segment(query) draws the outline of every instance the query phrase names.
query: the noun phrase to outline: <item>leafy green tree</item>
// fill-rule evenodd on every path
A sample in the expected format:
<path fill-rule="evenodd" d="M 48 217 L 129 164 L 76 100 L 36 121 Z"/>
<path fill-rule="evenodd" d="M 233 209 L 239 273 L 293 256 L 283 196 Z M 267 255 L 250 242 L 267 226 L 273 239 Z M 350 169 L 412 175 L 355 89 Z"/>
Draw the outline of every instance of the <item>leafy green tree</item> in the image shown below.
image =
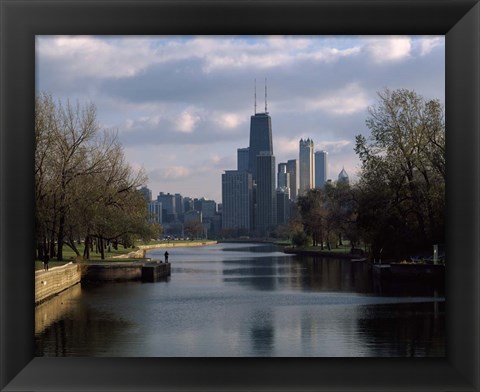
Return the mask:
<path fill-rule="evenodd" d="M 378 105 L 369 109 L 369 116 L 365 123 L 370 130 L 370 137 L 357 136 L 355 150 L 361 160 L 362 168 L 359 184 L 359 198 L 358 216 L 359 226 L 364 239 L 371 244 L 373 253 L 378 253 L 381 249 L 398 257 L 403 253 L 431 248 L 434 243 L 444 242 L 445 174 L 445 128 L 443 107 L 438 100 L 427 100 L 413 91 L 402 89 L 391 91 L 387 89 L 378 94 L 379 100 Z"/>

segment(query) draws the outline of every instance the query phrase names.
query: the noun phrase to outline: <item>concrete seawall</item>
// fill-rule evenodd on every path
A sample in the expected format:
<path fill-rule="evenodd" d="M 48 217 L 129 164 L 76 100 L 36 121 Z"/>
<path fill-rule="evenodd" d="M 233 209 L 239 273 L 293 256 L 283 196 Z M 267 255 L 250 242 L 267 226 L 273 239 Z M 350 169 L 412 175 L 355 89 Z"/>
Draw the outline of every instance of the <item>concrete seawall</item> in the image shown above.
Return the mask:
<path fill-rule="evenodd" d="M 38 304 L 56 295 L 81 281 L 81 267 L 77 264 L 69 263 L 61 266 L 50 268 L 49 271 L 35 271 L 35 304 Z"/>
<path fill-rule="evenodd" d="M 156 281 L 162 278 L 170 276 L 171 272 L 170 263 L 146 262 L 109 262 L 88 264 L 84 266 L 82 276 L 82 282 L 105 282 L 112 281 L 116 282 L 142 280 L 143 281 Z"/>
<path fill-rule="evenodd" d="M 81 296 L 81 284 L 76 284 L 71 287 L 37 305 L 35 308 L 35 334 L 38 334 L 42 332 L 57 321 L 65 316 L 69 312 L 78 312 L 76 300 Z"/>
<path fill-rule="evenodd" d="M 121 281 L 140 280 L 142 277 L 142 269 L 143 263 L 133 262 L 128 263 L 116 263 L 94 264 L 86 265 L 84 269 L 83 280 L 88 281 Z"/>

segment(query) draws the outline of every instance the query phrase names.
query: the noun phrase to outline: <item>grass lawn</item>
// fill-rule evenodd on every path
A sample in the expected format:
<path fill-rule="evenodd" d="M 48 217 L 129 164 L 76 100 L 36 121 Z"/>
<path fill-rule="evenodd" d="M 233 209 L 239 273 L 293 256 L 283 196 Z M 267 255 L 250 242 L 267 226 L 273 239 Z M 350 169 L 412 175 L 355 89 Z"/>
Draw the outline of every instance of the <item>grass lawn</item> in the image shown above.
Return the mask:
<path fill-rule="evenodd" d="M 277 240 L 273 242 L 273 244 L 278 245 L 280 245 L 287 246 L 292 244 L 290 240 Z"/>
<path fill-rule="evenodd" d="M 138 247 L 130 248 L 125 249 L 121 244 L 116 251 L 112 246 L 109 253 L 106 249 L 105 252 L 105 258 L 103 261 L 109 261 L 122 262 L 137 261 L 140 259 L 122 258 L 112 258 L 116 256 L 127 254 L 138 249 Z M 63 251 L 63 255 L 64 261 L 57 261 L 53 259 L 49 261 L 49 268 L 57 266 L 63 265 L 75 259 L 76 255 L 74 251 L 68 246 L 64 244 Z M 151 245 L 172 243 L 176 244 L 198 242 L 213 242 L 210 240 L 178 240 L 172 241 L 163 240 L 161 241 L 149 241 L 145 242 L 141 241 L 137 242 L 137 245 Z M 91 251 L 89 261 L 102 261 L 101 257 L 100 253 L 96 253 Z M 43 270 L 43 261 L 35 260 L 35 270 Z M 81 255 L 83 255 L 84 249 L 84 244 L 76 246 Z"/>
<path fill-rule="evenodd" d="M 116 250 L 111 247 L 111 252 L 105 251 L 105 261 L 132 261 L 135 259 L 120 258 L 122 259 L 114 258 L 112 257 L 115 256 L 126 254 L 133 251 L 139 248 L 130 248 L 124 249 L 123 246 L 119 246 L 118 250 Z M 76 253 L 68 246 L 64 244 L 63 251 L 63 255 L 64 261 L 57 261 L 53 259 L 49 261 L 49 268 L 57 266 L 63 265 L 71 261 L 76 257 Z M 89 261 L 101 261 L 101 254 L 94 251 L 90 253 L 90 257 Z M 35 270 L 40 270 L 44 269 L 42 261 L 36 260 L 35 263 Z M 83 255 L 84 245 L 77 245 L 77 248 L 81 255 Z"/>

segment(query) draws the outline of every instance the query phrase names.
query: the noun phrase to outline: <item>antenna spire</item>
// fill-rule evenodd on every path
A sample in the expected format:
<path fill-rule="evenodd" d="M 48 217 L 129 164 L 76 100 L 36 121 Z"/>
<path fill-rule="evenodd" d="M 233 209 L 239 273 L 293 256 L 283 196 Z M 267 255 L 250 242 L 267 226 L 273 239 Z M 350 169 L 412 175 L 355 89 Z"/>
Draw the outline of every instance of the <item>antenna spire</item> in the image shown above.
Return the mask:
<path fill-rule="evenodd" d="M 257 107 L 256 102 L 256 79 L 254 79 L 254 113 L 256 116 L 256 105 Z"/>
<path fill-rule="evenodd" d="M 265 78 L 265 113 L 268 113 L 267 108 L 267 78 Z"/>

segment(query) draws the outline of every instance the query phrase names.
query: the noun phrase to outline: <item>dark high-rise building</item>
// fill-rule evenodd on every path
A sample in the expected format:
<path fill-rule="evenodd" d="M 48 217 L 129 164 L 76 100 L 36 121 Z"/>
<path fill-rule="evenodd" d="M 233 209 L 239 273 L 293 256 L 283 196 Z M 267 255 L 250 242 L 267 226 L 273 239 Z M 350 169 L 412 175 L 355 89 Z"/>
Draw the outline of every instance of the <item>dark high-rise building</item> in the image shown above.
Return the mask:
<path fill-rule="evenodd" d="M 263 113 L 257 113 L 253 116 L 251 116 L 250 131 L 249 160 L 248 164 L 249 172 L 252 173 L 252 179 L 256 182 L 257 176 L 257 156 L 262 152 L 267 152 L 273 155 L 272 133 L 271 118 L 267 112 Z"/>
<path fill-rule="evenodd" d="M 193 202 L 194 208 L 196 211 L 201 212 L 202 208 L 203 197 L 202 199 L 194 198 Z"/>
<path fill-rule="evenodd" d="M 162 203 L 155 200 L 154 201 L 150 201 L 148 204 L 148 221 L 151 223 L 156 223 L 161 224 L 163 223 L 162 214 Z"/>
<path fill-rule="evenodd" d="M 298 162 L 296 159 L 292 159 L 287 161 L 287 173 L 289 174 L 290 184 L 290 199 L 292 200 L 296 200 L 298 191 L 298 172 L 299 174 L 298 166 Z"/>
<path fill-rule="evenodd" d="M 188 212 L 189 211 L 194 210 L 194 202 L 192 198 L 188 197 L 184 197 L 183 200 L 184 208 L 184 212 Z"/>
<path fill-rule="evenodd" d="M 249 167 L 248 165 L 249 159 L 249 149 L 248 147 L 246 148 L 238 148 L 237 151 L 237 170 L 242 171 L 247 171 Z"/>
<path fill-rule="evenodd" d="M 288 193 L 285 188 L 277 188 L 276 192 L 277 210 L 277 224 L 279 225 L 288 223 L 290 218 L 291 202 Z"/>
<path fill-rule="evenodd" d="M 327 180 L 328 160 L 328 153 L 325 151 L 316 151 L 315 154 L 315 188 L 323 188 Z"/>
<path fill-rule="evenodd" d="M 275 173 L 275 158 L 269 151 L 262 151 L 256 158 L 257 181 L 256 182 L 256 204 L 255 229 L 259 235 L 267 235 L 276 223 L 276 210 Z"/>
<path fill-rule="evenodd" d="M 202 205 L 202 210 L 201 210 L 203 218 L 213 218 L 215 215 L 217 211 L 216 210 L 216 202 L 213 200 L 203 200 Z"/>
<path fill-rule="evenodd" d="M 280 163 L 278 164 L 277 183 L 277 188 L 279 188 L 284 189 L 289 195 L 290 193 L 290 175 L 287 171 L 287 163 Z"/>
<path fill-rule="evenodd" d="M 176 200 L 175 195 L 168 193 L 167 194 L 160 192 L 156 200 L 162 204 L 162 211 L 163 221 L 169 223 L 173 222 L 177 219 L 176 208 Z"/>
<path fill-rule="evenodd" d="M 152 201 L 152 192 L 148 187 L 144 186 L 140 188 L 139 191 L 143 196 L 144 197 L 146 202 L 149 203 Z"/>
<path fill-rule="evenodd" d="M 183 198 L 181 194 L 177 193 L 173 196 L 175 196 L 175 211 L 178 216 L 183 215 L 184 211 L 185 213 L 184 207 Z"/>
<path fill-rule="evenodd" d="M 246 232 L 250 231 L 253 226 L 253 212 L 252 189 L 252 174 L 246 171 L 228 170 L 222 176 L 222 229 L 242 229 Z"/>

